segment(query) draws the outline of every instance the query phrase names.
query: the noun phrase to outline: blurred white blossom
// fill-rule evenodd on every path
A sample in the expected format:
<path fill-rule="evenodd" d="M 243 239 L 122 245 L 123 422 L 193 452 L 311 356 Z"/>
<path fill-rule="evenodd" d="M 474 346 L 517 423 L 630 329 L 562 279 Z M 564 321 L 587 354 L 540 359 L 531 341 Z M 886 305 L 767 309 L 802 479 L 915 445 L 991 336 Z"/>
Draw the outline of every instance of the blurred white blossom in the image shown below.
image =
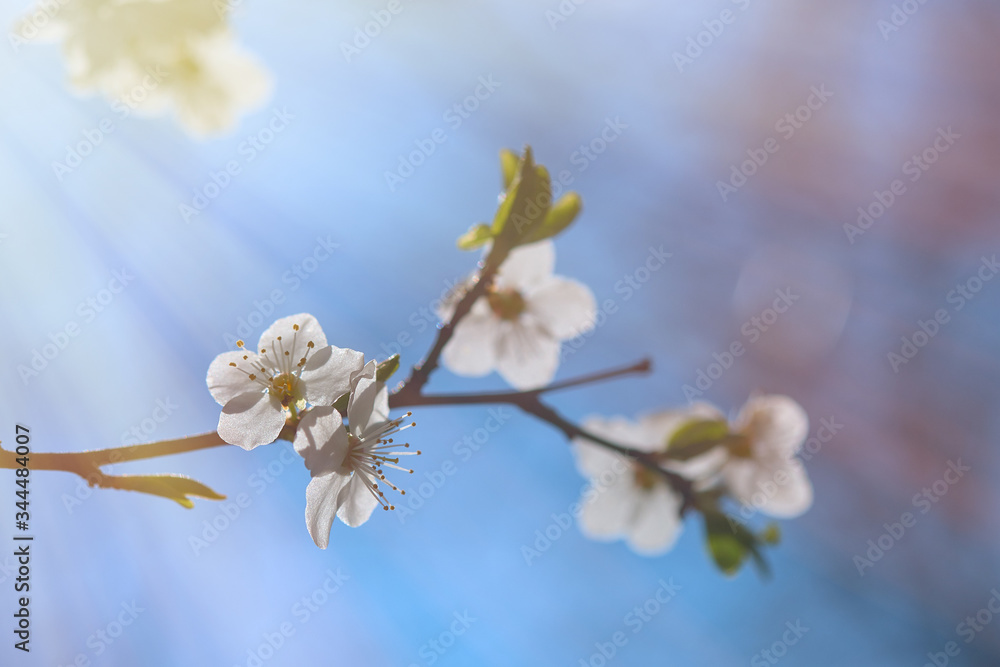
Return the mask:
<path fill-rule="evenodd" d="M 750 505 L 764 513 L 778 518 L 790 518 L 802 515 L 813 503 L 813 489 L 802 461 L 796 457 L 808 435 L 808 416 L 802 407 L 790 397 L 778 395 L 754 396 L 744 405 L 732 426 L 736 437 L 728 447 L 729 455 L 721 469 L 721 475 L 731 495 L 739 502 Z"/>
<path fill-rule="evenodd" d="M 656 555 L 669 551 L 682 530 L 680 511 L 683 500 L 661 475 L 632 459 L 583 438 L 575 438 L 573 444 L 578 470 L 592 481 L 583 498 L 579 521 L 582 532 L 589 537 L 602 540 L 625 539 L 633 550 L 644 555 Z M 669 440 L 678 428 L 693 418 L 705 418 L 705 413 L 699 407 L 648 415 L 636 422 L 620 417 L 608 419 L 597 417 L 588 418 L 583 425 L 588 432 L 618 444 L 651 454 L 663 453 Z"/>
<path fill-rule="evenodd" d="M 239 47 L 228 25 L 225 4 L 205 0 L 71 0 L 54 13 L 43 33 L 44 37 L 61 40 L 72 85 L 82 91 L 98 90 L 116 103 L 152 116 L 173 109 L 181 123 L 195 135 L 204 135 L 225 131 L 235 124 L 239 116 L 262 103 L 269 94 L 271 86 L 268 74 L 253 57 Z"/>
<path fill-rule="evenodd" d="M 463 376 L 483 376 L 495 370 L 516 389 L 527 390 L 550 383 L 557 370 L 561 343 L 593 328 L 596 315 L 596 301 L 590 289 L 577 281 L 554 275 L 555 247 L 550 239 L 514 249 L 501 267 L 487 294 L 477 300 L 469 313 L 457 326 L 451 339 L 443 350 L 442 362 L 450 371 Z M 446 301 L 438 313 L 442 320 L 450 319 L 454 304 Z"/>

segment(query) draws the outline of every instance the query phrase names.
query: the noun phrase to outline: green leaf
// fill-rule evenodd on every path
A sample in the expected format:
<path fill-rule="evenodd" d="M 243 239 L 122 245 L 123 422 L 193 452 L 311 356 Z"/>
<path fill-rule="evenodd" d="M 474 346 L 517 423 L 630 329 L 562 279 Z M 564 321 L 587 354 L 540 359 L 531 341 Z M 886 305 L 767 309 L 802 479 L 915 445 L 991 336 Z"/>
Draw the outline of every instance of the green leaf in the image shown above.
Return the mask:
<path fill-rule="evenodd" d="M 724 514 L 716 508 L 705 509 L 706 540 L 709 550 L 718 567 L 726 574 L 731 576 L 737 573 L 747 558 L 751 557 L 760 574 L 765 577 L 770 576 L 770 568 L 761 551 L 761 545 L 776 543 L 778 528 L 772 524 L 760 534 L 756 534 L 736 518 Z"/>
<path fill-rule="evenodd" d="M 739 571 L 750 552 L 747 542 L 748 535 L 752 545 L 755 537 L 739 524 L 731 521 L 723 514 L 711 512 L 705 514 L 707 546 L 717 566 L 728 576 L 734 575 Z"/>
<path fill-rule="evenodd" d="M 469 228 L 469 231 L 459 238 L 457 244 L 461 250 L 474 250 L 484 245 L 493 238 L 493 233 L 489 225 L 481 223 Z"/>
<path fill-rule="evenodd" d="M 501 149 L 500 156 L 504 191 L 509 190 L 516 175 L 520 158 L 517 153 L 508 149 Z"/>
<path fill-rule="evenodd" d="M 543 223 L 551 206 L 551 181 L 547 168 L 534 163 L 531 149 L 529 145 L 521 157 L 513 181 L 498 209 L 491 228 L 492 234 L 503 252 L 523 244 L 525 239 L 533 233 L 535 228 Z"/>
<path fill-rule="evenodd" d="M 170 499 L 188 509 L 193 508 L 194 504 L 187 496 L 192 496 L 215 500 L 222 500 L 226 497 L 219 494 L 207 486 L 193 479 L 178 475 L 126 475 L 124 476 L 110 476 L 103 478 L 101 486 L 133 491 L 155 495 Z"/>
<path fill-rule="evenodd" d="M 400 354 L 395 354 L 377 365 L 376 372 L 376 380 L 383 383 L 389 380 L 392 376 L 400 367 Z"/>
<path fill-rule="evenodd" d="M 555 236 L 572 224 L 582 209 L 582 198 L 575 192 L 569 192 L 564 195 L 552 206 L 542 224 L 535 228 L 532 233 L 526 236 L 522 242 L 526 244 L 544 240 Z"/>
<path fill-rule="evenodd" d="M 510 235 L 514 240 L 513 246 L 524 245 L 538 239 L 532 238 L 544 224 L 551 208 L 552 201 L 551 180 L 548 169 L 541 165 L 534 165 L 534 177 L 525 181 L 531 187 L 522 187 L 520 191 L 521 200 L 516 208 L 511 211 L 508 223 L 510 231 Z"/>
<path fill-rule="evenodd" d="M 729 435 L 729 424 L 724 420 L 716 420 L 696 419 L 688 422 L 679 428 L 668 441 L 666 453 L 669 458 L 684 461 L 704 454 L 723 442 Z"/>

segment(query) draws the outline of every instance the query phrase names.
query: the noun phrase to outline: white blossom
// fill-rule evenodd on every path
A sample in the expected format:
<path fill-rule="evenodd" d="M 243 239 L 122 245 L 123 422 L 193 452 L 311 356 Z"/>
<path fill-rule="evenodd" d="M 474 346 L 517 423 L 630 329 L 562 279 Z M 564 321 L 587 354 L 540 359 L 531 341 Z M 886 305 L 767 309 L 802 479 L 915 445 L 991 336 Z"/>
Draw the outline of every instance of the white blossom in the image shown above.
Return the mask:
<path fill-rule="evenodd" d="M 787 396 L 775 395 L 751 397 L 743 407 L 731 426 L 738 439 L 729 448 L 729 455 L 721 469 L 721 475 L 732 496 L 739 502 L 750 505 L 768 515 L 780 518 L 794 518 L 808 510 L 813 501 L 813 489 L 804 466 L 797 456 L 808 434 L 808 416 L 800 405 Z"/>
<path fill-rule="evenodd" d="M 205 0 L 69 0 L 54 13 L 45 32 L 46 36 L 62 40 L 69 76 L 74 86 L 81 91 L 98 90 L 111 99 L 113 110 L 118 114 L 134 111 L 156 115 L 172 107 L 181 123 L 198 136 L 221 132 L 233 126 L 240 114 L 253 108 L 263 101 L 270 91 L 270 79 L 256 60 L 238 46 L 228 24 L 225 6 Z"/>
<path fill-rule="evenodd" d="M 591 479 L 591 485 L 584 495 L 579 521 L 582 532 L 589 537 L 602 540 L 625 539 L 633 550 L 644 555 L 663 554 L 673 546 L 682 529 L 681 509 L 683 500 L 660 473 L 634 460 L 584 438 L 575 438 L 573 442 L 578 468 L 582 474 Z M 643 417 L 637 422 L 620 417 L 608 419 L 593 417 L 583 423 L 584 430 L 620 445 L 651 454 L 663 453 L 671 437 L 679 427 L 694 418 L 710 418 L 712 409 L 699 405 L 682 410 L 661 412 Z"/>
<path fill-rule="evenodd" d="M 461 320 L 443 351 L 442 362 L 450 371 L 463 376 L 484 376 L 495 370 L 516 389 L 525 390 L 543 386 L 552 380 L 558 367 L 561 343 L 593 328 L 596 316 L 596 302 L 590 289 L 579 282 L 554 275 L 555 249 L 550 239 L 514 249 L 500 268 L 487 294 L 477 300 L 467 315 Z M 444 320 L 451 318 L 452 303 L 439 308 L 439 316 Z"/>
<path fill-rule="evenodd" d="M 223 440 L 248 450 L 274 441 L 286 423 L 287 419 L 309 406 L 328 406 L 350 389 L 351 375 L 363 369 L 363 353 L 328 345 L 323 331 L 312 315 L 300 314 L 279 319 L 261 335 L 256 351 L 246 349 L 243 341 L 237 341 L 238 350 L 221 354 L 210 365 L 207 376 L 208 387 L 213 397 L 223 408 L 217 429 Z"/>
<path fill-rule="evenodd" d="M 411 412 L 399 419 L 389 419 L 388 393 L 385 385 L 376 380 L 376 366 L 373 360 L 352 377 L 352 387 L 347 409 L 348 423 L 346 428 L 339 412 L 332 407 L 318 407 L 309 411 L 299 424 L 294 443 L 295 449 L 304 459 L 312 478 L 307 488 L 305 517 L 308 530 L 317 546 L 326 549 L 334 517 L 339 517 L 347 526 L 356 527 L 366 522 L 377 505 L 388 511 L 396 507 L 384 497 L 386 488 L 406 494 L 386 479 L 386 468 L 412 474 L 413 470 L 399 465 L 401 456 L 419 454 L 409 450 L 410 444 L 394 444 L 392 435 L 415 424 L 401 425 Z"/>

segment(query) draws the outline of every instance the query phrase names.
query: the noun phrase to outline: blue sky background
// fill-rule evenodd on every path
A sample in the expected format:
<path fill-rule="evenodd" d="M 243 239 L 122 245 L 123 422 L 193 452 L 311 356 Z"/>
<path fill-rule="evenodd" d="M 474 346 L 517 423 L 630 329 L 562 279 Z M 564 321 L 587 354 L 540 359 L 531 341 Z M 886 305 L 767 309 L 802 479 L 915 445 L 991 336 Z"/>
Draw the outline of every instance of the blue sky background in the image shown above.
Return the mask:
<path fill-rule="evenodd" d="M 158 401 L 176 406 L 147 436 L 148 441 L 213 430 L 220 412 L 203 383 L 206 369 L 242 320 L 268 314 L 250 341 L 276 316 L 310 311 L 333 342 L 381 359 L 404 334 L 403 363 L 416 363 L 434 338 L 419 314 L 476 263 L 453 242 L 470 224 L 492 217 L 499 185 L 498 149 L 533 144 L 539 162 L 570 173 L 586 212 L 558 242 L 557 272 L 585 282 L 619 309 L 560 369 L 561 378 L 652 356 L 654 375 L 561 394 L 553 402 L 568 415 L 636 414 L 686 402 L 683 390 L 774 298 L 775 289 L 793 289 L 801 300 L 707 391 L 704 398 L 732 411 L 754 390 L 792 394 L 813 419 L 832 418 L 844 427 L 807 462 L 817 501 L 808 515 L 781 523 L 785 540 L 771 555 L 775 576 L 766 582 L 749 571 L 727 580 L 709 563 L 694 519 L 671 554 L 651 560 L 621 545 L 590 542 L 572 525 L 529 565 L 521 551 L 575 502 L 584 483 L 561 436 L 548 426 L 515 414 L 471 457 L 454 445 L 486 424 L 488 408 L 422 408 L 409 439 L 423 450 L 410 490 L 450 463 L 457 471 L 410 516 L 379 514 L 359 530 L 335 526 L 328 551 L 315 548 L 302 521 L 308 472 L 278 444 L 248 453 L 231 448 L 117 466 L 114 472 L 187 473 L 245 505 L 208 546 L 196 552 L 190 540 L 234 506 L 200 500 L 189 512 L 166 500 L 115 491 L 89 491 L 68 473 L 36 473 L 32 478 L 34 643 L 27 659 L 2 646 L 3 664 L 70 665 L 81 655 L 93 665 L 239 665 L 285 622 L 294 629 L 267 665 L 580 665 L 621 630 L 628 640 L 609 664 L 745 665 L 782 637 L 788 622 L 810 628 L 782 661 L 798 665 L 919 665 L 954 640 L 962 651 L 952 664 L 1000 663 L 1000 623 L 988 624 L 967 644 L 956 626 L 988 604 L 997 576 L 998 279 L 958 311 L 947 295 L 1000 249 L 997 221 L 997 9 L 986 1 L 923 5 L 897 32 L 881 32 L 893 3 L 842 2 L 830 7 L 791 3 L 586 3 L 553 29 L 545 15 L 557 2 L 411 3 L 350 63 L 340 48 L 383 2 L 241 4 L 233 21 L 243 44 L 264 62 L 275 79 L 274 97 L 225 136 L 199 142 L 168 118 L 116 117 L 102 96 L 70 93 L 57 44 L 0 48 L 0 278 L 3 284 L 0 440 L 10 446 L 15 422 L 30 426 L 36 452 L 115 447 L 132 427 L 150 426 Z M 904 163 L 950 126 L 960 137 L 866 233 L 850 242 L 844 228 L 903 172 Z M 739 191 L 722 200 L 716 183 L 773 135 L 781 147 Z M 951 318 L 915 359 L 894 371 L 886 357 L 940 308 Z M 862 577 L 853 559 L 907 510 L 918 522 Z M 438 127 L 448 139 L 393 192 L 383 175 Z M 186 222 L 178 211 L 231 159 L 243 168 L 200 215 Z M 115 128 L 76 169 L 59 180 L 51 165 L 109 116 Z M 673 54 L 727 8 L 734 21 L 681 73 Z M 38 376 L 23 382 L 17 369 L 71 322 L 81 330 Z M 958 459 L 972 469 L 924 515 L 912 500 Z M 834 95 L 788 139 L 774 125 L 822 84 Z M 501 85 L 458 128 L 444 114 L 490 75 Z M 681 588 L 637 633 L 625 615 L 655 595 L 663 579 Z M 618 118 L 628 128 L 583 170 L 573 154 Z M 293 118 L 251 162 L 239 146 L 266 126 L 277 109 Z M 674 256 L 636 292 L 619 287 L 660 245 Z M 441 371 L 429 386 L 436 391 L 500 389 L 501 379 L 463 380 Z M 117 270 L 134 278 L 92 319 L 79 304 L 100 296 Z M 338 245 L 332 256 L 297 284 L 288 274 L 314 252 L 319 238 Z M 94 638 L 132 604 L 143 610 L 110 645 Z M 7 474 L 0 509 L 3 544 L 9 544 L 14 489 Z M 456 614 L 476 619 L 442 654 L 428 643 L 447 636 Z M 0 612 L 13 613 L 10 562 L 0 559 Z M 333 595 L 319 594 L 332 572 L 348 577 Z M 325 601 L 305 618 L 296 604 L 314 594 Z M 24 7 L 4 0 L 1 12 L 10 26 Z"/>

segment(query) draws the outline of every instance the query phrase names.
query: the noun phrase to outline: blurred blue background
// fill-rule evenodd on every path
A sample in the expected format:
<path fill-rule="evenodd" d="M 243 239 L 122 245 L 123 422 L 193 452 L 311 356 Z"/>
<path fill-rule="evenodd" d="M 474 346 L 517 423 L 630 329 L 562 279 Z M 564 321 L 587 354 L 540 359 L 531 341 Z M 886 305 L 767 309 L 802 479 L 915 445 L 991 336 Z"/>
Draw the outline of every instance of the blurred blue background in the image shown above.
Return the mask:
<path fill-rule="evenodd" d="M 583 281 L 619 310 L 560 367 L 561 378 L 652 356 L 655 374 L 558 395 L 555 405 L 576 420 L 594 413 L 632 415 L 686 402 L 683 388 L 736 340 L 749 350 L 705 392 L 705 399 L 734 410 L 755 390 L 788 393 L 807 407 L 815 430 L 823 418 L 843 425 L 806 463 L 817 492 L 812 511 L 782 525 L 785 541 L 771 553 L 775 577 L 722 577 L 706 557 L 700 524 L 690 520 L 674 552 L 652 560 L 550 525 L 575 502 L 584 483 L 557 431 L 516 414 L 475 453 L 457 446 L 491 416 L 486 408 L 422 408 L 409 439 L 424 451 L 410 496 L 444 467 L 455 471 L 411 514 L 378 514 L 359 530 L 335 524 L 328 551 L 315 548 L 302 521 L 307 471 L 278 444 L 246 453 L 230 447 L 113 467 L 113 473 L 187 473 L 230 497 L 230 505 L 200 500 L 190 512 L 166 500 L 118 491 L 90 491 L 69 473 L 37 473 L 32 477 L 34 643 L 29 657 L 2 646 L 3 664 L 58 665 L 595 665 L 617 631 L 627 638 L 608 665 L 758 665 L 777 660 L 796 665 L 922 665 L 954 641 L 961 652 L 950 664 L 1000 665 L 1000 622 L 986 623 L 968 643 L 958 624 L 985 607 L 1000 584 L 997 505 L 1000 280 L 988 283 L 959 310 L 950 295 L 1000 249 L 997 210 L 1000 8 L 981 0 L 923 5 L 897 30 L 885 31 L 893 2 L 589 2 L 553 24 L 558 2 L 408 2 L 382 33 L 348 63 L 341 48 L 384 2 L 239 3 L 233 21 L 240 39 L 272 71 L 275 96 L 224 137 L 195 141 L 169 118 L 116 117 L 105 98 L 70 93 L 57 44 L 0 48 L 0 280 L 4 281 L 0 439 L 10 447 L 16 422 L 30 426 L 35 451 L 74 451 L 127 444 L 135 428 L 146 442 L 213 430 L 220 412 L 203 384 L 208 364 L 237 334 L 252 340 L 277 316 L 311 311 L 334 343 L 384 359 L 402 339 L 403 364 L 416 363 L 434 336 L 422 313 L 478 259 L 453 249 L 456 236 L 492 215 L 499 186 L 498 151 L 530 144 L 552 172 L 567 170 L 585 202 L 584 216 L 558 242 L 557 272 Z M 51 165 L 110 116 L 115 129 L 71 172 L 58 179 Z M 385 174 L 439 127 L 447 137 L 412 175 L 390 190 Z M 801 296 L 792 309 L 751 344 L 743 327 L 770 305 L 778 288 Z M 917 523 L 862 575 L 855 560 L 908 510 Z M 744 185 L 723 198 L 717 185 L 772 136 L 779 147 Z M 185 220 L 179 211 L 232 159 L 243 168 L 200 214 Z M 950 317 L 912 360 L 893 369 L 888 357 L 942 308 Z M 859 237 L 844 231 L 897 178 L 906 192 Z M 913 499 L 959 460 L 971 469 L 923 515 Z M 80 330 L 36 377 L 17 371 L 72 322 Z M 675 56 L 726 9 L 732 21 L 679 72 Z M 904 169 L 947 128 L 960 135 L 915 182 Z M 277 110 L 292 118 L 250 162 L 240 145 L 266 128 Z M 440 371 L 429 386 L 436 391 L 500 389 L 497 376 L 469 382 Z M 500 83 L 457 127 L 447 112 L 475 92 L 482 76 Z M 638 625 L 628 614 L 655 595 L 663 580 L 680 586 L 676 596 Z M 638 289 L 622 287 L 659 246 L 674 255 Z M 821 86 L 833 93 L 804 123 L 779 125 Z M 580 157 L 611 119 L 627 125 L 595 160 Z M 13 613 L 12 559 L 0 560 L 0 611 Z M 14 477 L 4 475 L 1 540 L 10 545 Z M 765 655 L 796 621 L 809 630 L 795 644 Z M 523 554 L 547 530 L 559 536 L 529 565 Z M 102 292 L 121 271 L 132 278 L 118 295 Z M 11 26 L 26 7 L 4 0 L 2 14 Z M 328 261 L 309 261 L 322 243 L 337 245 Z"/>

